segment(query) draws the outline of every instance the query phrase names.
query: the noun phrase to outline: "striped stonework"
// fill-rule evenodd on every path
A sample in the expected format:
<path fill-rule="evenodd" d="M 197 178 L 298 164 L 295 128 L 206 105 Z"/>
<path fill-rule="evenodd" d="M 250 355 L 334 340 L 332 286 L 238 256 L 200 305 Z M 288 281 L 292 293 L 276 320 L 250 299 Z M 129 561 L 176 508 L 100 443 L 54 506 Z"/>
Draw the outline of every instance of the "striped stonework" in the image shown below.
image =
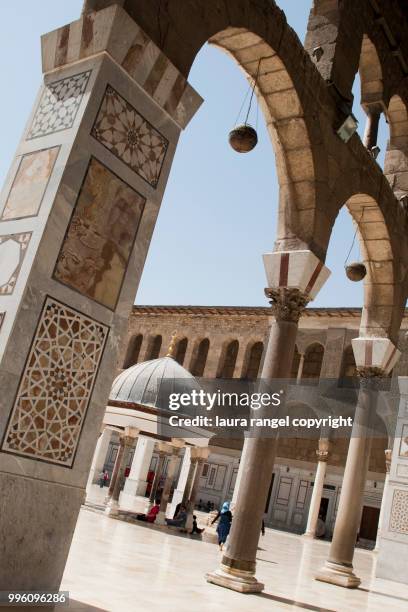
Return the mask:
<path fill-rule="evenodd" d="M 116 4 L 105 9 L 84 15 L 77 21 L 44 35 L 42 41 L 43 72 L 46 73 L 97 54 L 106 53 L 126 71 L 180 127 L 184 129 L 202 102 L 201 98 L 189 84 L 186 79 L 124 10 Z"/>
<path fill-rule="evenodd" d="M 302 293 L 308 295 L 310 300 L 314 298 L 329 276 L 330 272 L 324 265 L 311 251 L 303 250 L 295 251 L 277 252 L 267 253 L 263 256 L 268 285 L 268 288 L 276 288 L 285 287 L 291 289 L 297 289 Z"/>
<path fill-rule="evenodd" d="M 356 338 L 352 340 L 353 350 L 356 364 L 358 368 L 377 368 L 383 370 L 385 374 L 391 371 L 398 360 L 401 353 L 392 342 L 389 338 L 380 338 L 370 337 L 368 338 Z"/>

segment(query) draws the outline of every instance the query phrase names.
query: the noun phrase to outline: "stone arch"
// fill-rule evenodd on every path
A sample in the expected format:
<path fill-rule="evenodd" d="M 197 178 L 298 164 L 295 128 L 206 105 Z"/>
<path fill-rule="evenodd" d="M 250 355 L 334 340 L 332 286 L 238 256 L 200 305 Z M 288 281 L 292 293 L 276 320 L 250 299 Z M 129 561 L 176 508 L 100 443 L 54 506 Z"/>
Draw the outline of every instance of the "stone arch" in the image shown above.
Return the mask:
<path fill-rule="evenodd" d="M 357 369 L 353 349 L 351 344 L 346 346 L 343 352 L 341 370 L 341 378 L 352 378 L 357 376 Z"/>
<path fill-rule="evenodd" d="M 210 346 L 210 342 L 208 338 L 204 338 L 197 343 L 194 349 L 193 355 L 192 357 L 190 370 L 192 375 L 198 377 L 202 377 L 204 374 Z"/>
<path fill-rule="evenodd" d="M 239 349 L 239 343 L 237 339 L 234 339 L 224 344 L 221 354 L 216 378 L 233 378 Z"/>
<path fill-rule="evenodd" d="M 324 346 L 320 343 L 314 342 L 308 346 L 305 351 L 305 355 L 302 373 L 302 380 L 306 379 L 310 379 L 317 380 L 319 379 L 323 361 L 324 351 Z"/>
<path fill-rule="evenodd" d="M 140 353 L 141 346 L 143 341 L 143 334 L 138 334 L 131 337 L 129 342 L 125 357 L 123 364 L 124 369 L 128 368 L 137 363 Z"/>
<path fill-rule="evenodd" d="M 386 154 L 384 171 L 397 198 L 401 197 L 408 194 L 408 117 L 407 106 L 399 95 L 394 95 L 389 102 L 387 110 L 387 116 L 390 128 L 390 136 Z"/>
<path fill-rule="evenodd" d="M 277 244 L 278 248 L 308 248 L 318 251 L 313 232 L 313 222 L 317 200 L 317 190 L 325 189 L 324 182 L 327 177 L 327 158 L 320 149 L 322 141 L 319 122 L 310 108 L 310 95 L 305 86 L 306 81 L 310 87 L 323 88 L 322 95 L 326 95 L 324 86 L 317 71 L 293 30 L 288 25 L 284 14 L 273 2 L 254 3 L 250 0 L 229 0 L 218 5 L 218 10 L 214 11 L 214 5 L 206 0 L 198 0 L 188 6 L 188 19 L 176 0 L 169 0 L 161 5 L 157 0 L 153 0 L 146 6 L 132 0 L 124 0 L 123 7 L 163 52 L 167 58 L 187 77 L 195 57 L 206 42 L 215 45 L 233 58 L 250 80 L 254 79 L 257 73 L 259 61 L 262 57 L 256 93 L 265 118 L 275 152 L 278 178 L 280 186 L 278 235 Z"/>
<path fill-rule="evenodd" d="M 263 353 L 264 349 L 264 343 L 261 341 L 254 341 L 247 346 L 245 358 L 241 378 L 245 380 L 254 380 L 258 377 Z"/>
<path fill-rule="evenodd" d="M 174 357 L 177 362 L 181 365 L 183 365 L 186 354 L 188 343 L 188 339 L 189 338 L 185 337 L 177 341 Z"/>

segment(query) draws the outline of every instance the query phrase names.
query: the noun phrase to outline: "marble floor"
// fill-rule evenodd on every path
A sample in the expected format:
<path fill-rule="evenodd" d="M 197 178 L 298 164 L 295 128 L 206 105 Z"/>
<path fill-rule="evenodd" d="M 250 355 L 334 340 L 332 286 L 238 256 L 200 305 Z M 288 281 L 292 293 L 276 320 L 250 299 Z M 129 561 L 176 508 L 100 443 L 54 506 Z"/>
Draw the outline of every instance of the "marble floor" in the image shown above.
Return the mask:
<path fill-rule="evenodd" d="M 112 519 L 84 507 L 80 513 L 61 589 L 70 591 L 72 602 L 68 609 L 84 612 L 159 612 L 173 610 L 180 612 L 264 612 L 272 610 L 314 610 L 344 612 L 364 611 L 381 612 L 385 609 L 396 611 L 408 609 L 408 586 L 374 578 L 375 553 L 358 549 L 355 558 L 356 571 L 363 581 L 360 590 L 348 590 L 312 580 L 314 570 L 320 567 L 328 553 L 328 543 L 305 540 L 298 536 L 267 529 L 265 536 L 261 538 L 258 554 L 258 577 L 266 586 L 264 593 L 256 595 L 244 595 L 207 583 L 204 578 L 205 573 L 217 567 L 220 556 L 217 546 L 174 533 L 169 533 Z"/>

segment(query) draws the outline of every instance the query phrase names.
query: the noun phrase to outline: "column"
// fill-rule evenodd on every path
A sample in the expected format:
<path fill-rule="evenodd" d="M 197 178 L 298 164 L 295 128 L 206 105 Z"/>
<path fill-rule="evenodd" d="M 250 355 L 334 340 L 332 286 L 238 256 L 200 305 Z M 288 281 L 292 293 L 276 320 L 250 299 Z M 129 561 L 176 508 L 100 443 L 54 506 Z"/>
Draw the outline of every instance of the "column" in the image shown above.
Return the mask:
<path fill-rule="evenodd" d="M 368 110 L 365 127 L 363 139 L 363 143 L 366 148 L 370 150 L 377 145 L 378 131 L 381 112 L 377 110 L 372 110 Z"/>
<path fill-rule="evenodd" d="M 232 507 L 235 507 L 242 478 L 244 470 L 245 460 L 246 456 L 246 452 L 248 448 L 247 442 L 247 438 L 245 437 L 239 465 L 238 470 L 237 476 L 232 497 L 231 504 Z"/>
<path fill-rule="evenodd" d="M 104 427 L 103 431 L 98 440 L 95 451 L 90 472 L 89 474 L 87 486 L 87 492 L 91 490 L 92 485 L 98 482 L 98 477 L 104 468 L 106 457 L 111 439 L 113 431 L 110 427 Z"/>
<path fill-rule="evenodd" d="M 149 498 L 149 503 L 146 512 L 148 512 L 157 499 L 157 492 L 161 477 L 163 472 L 166 456 L 166 452 L 162 450 L 159 450 L 158 455 L 158 460 L 153 481 Z"/>
<path fill-rule="evenodd" d="M 220 568 L 206 576 L 208 581 L 240 592 L 255 592 L 263 590 L 263 585 L 255 579 L 256 554 L 271 475 L 273 470 L 275 439 L 264 435 L 258 430 L 247 438 L 242 477 L 239 488 L 233 522 L 226 550 L 222 558 Z M 272 311 L 275 319 L 271 326 L 261 377 L 267 381 L 290 378 L 299 318 L 308 301 L 314 297 L 330 273 L 311 251 L 295 251 L 269 253 L 264 256 L 264 261 L 268 283 L 267 296 L 271 299 Z M 259 410 L 257 416 L 271 416 L 271 412 Z"/>
<path fill-rule="evenodd" d="M 384 520 L 384 514 L 385 508 L 386 496 L 388 489 L 390 475 L 391 459 L 392 453 L 392 449 L 386 449 L 385 452 L 385 458 L 386 472 L 381 503 L 380 513 L 379 516 L 376 543 L 374 550 L 374 552 L 378 552 L 379 550 L 381 538 L 381 532 L 382 524 Z"/>
<path fill-rule="evenodd" d="M 172 500 L 169 511 L 172 518 L 175 511 L 177 504 L 184 501 L 184 495 L 186 491 L 188 484 L 191 472 L 191 447 L 186 446 L 185 449 L 180 472 L 176 488 L 174 491 Z"/>
<path fill-rule="evenodd" d="M 147 477 L 155 445 L 155 439 L 150 437 L 139 435 L 137 441 L 136 447 L 133 458 L 130 472 L 126 480 L 124 488 L 120 497 L 120 505 L 127 508 L 135 510 L 139 510 L 136 498 L 136 496 L 144 496 L 146 492 L 147 482 Z"/>
<path fill-rule="evenodd" d="M 134 433 L 131 427 L 126 427 L 125 432 L 121 437 L 120 442 L 120 449 L 115 463 L 115 467 L 111 485 L 109 489 L 110 497 L 105 511 L 108 515 L 113 516 L 117 515 L 119 511 L 119 498 L 125 479 L 125 471 L 128 464 L 130 455 L 137 435 L 137 429 Z"/>
<path fill-rule="evenodd" d="M 2 512 L 3 535 L 0 562 L 0 590 L 58 590 L 86 486 L 95 446 L 102 422 L 120 350 L 128 328 L 128 318 L 140 278 L 181 130 L 187 125 L 202 101 L 179 71 L 144 33 L 124 9 L 115 4 L 46 34 L 41 39 L 44 80 L 0 196 L 0 257 L 4 279 L 0 296 L 0 490 L 8 492 Z M 25 392 L 35 380 L 35 394 Z M 113 133 L 109 126 L 114 122 L 121 127 Z M 24 547 L 17 547 L 14 542 L 24 540 Z M 65 402 L 69 392 L 69 407 Z"/>
<path fill-rule="evenodd" d="M 167 506 L 171 491 L 172 486 L 175 476 L 177 468 L 179 455 L 179 448 L 173 448 L 171 452 L 170 459 L 168 465 L 166 478 L 164 486 L 161 497 L 159 514 L 158 512 L 155 523 L 159 525 L 165 525 L 165 522 Z"/>
<path fill-rule="evenodd" d="M 316 452 L 318 459 L 317 469 L 314 482 L 312 495 L 310 504 L 306 529 L 304 536 L 307 537 L 314 538 L 318 519 L 322 496 L 327 463 L 328 458 L 329 444 L 328 439 L 319 439 L 319 447 Z"/>
<path fill-rule="evenodd" d="M 208 456 L 208 451 L 206 457 L 201 454 L 201 456 L 196 456 L 193 458 L 194 470 L 194 475 L 192 481 L 190 490 L 188 494 L 187 503 L 187 510 L 188 512 L 186 524 L 186 530 L 191 531 L 193 524 L 193 517 L 195 504 L 197 495 L 199 488 L 200 480 L 203 466 Z"/>
<path fill-rule="evenodd" d="M 304 364 L 305 358 L 305 354 L 301 352 L 300 357 L 296 381 L 297 384 L 300 384 L 301 382 L 303 371 Z"/>
<path fill-rule="evenodd" d="M 328 559 L 323 567 L 316 576 L 317 580 L 349 588 L 357 588 L 362 581 L 354 573 L 352 564 L 357 534 L 361 517 L 361 511 L 371 446 L 371 435 L 370 430 L 375 412 L 378 389 L 384 376 L 390 371 L 397 361 L 399 353 L 390 340 L 386 338 L 357 338 L 352 341 L 353 349 L 360 380 L 360 386 L 344 474 L 334 531 Z"/>

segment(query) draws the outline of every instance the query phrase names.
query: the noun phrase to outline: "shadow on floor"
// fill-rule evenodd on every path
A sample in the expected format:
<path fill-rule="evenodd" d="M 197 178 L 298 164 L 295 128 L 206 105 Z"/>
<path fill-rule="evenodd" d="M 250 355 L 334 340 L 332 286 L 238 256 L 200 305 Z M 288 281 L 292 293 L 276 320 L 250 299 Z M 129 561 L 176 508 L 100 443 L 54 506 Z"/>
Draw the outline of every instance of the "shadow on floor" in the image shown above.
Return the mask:
<path fill-rule="evenodd" d="M 12 612 L 42 612 L 63 612 L 67 611 L 76 612 L 109 612 L 107 609 L 98 607 L 91 605 L 72 599 L 69 600 L 69 605 L 45 606 L 13 606 L 7 607 Z M 6 610 L 7 608 L 2 608 Z"/>
<path fill-rule="evenodd" d="M 256 594 L 256 596 L 278 602 L 288 605 L 297 607 L 303 609 L 310 610 L 316 612 L 336 612 L 336 610 L 332 610 L 327 608 L 323 608 L 319 607 L 309 604 L 286 598 L 275 595 L 268 593 L 263 592 Z"/>
<path fill-rule="evenodd" d="M 362 591 L 376 595 L 378 595 L 389 598 L 394 599 L 405 602 L 408 602 L 408 599 L 400 596 L 389 594 L 379 591 L 362 587 L 358 587 L 358 590 Z"/>

